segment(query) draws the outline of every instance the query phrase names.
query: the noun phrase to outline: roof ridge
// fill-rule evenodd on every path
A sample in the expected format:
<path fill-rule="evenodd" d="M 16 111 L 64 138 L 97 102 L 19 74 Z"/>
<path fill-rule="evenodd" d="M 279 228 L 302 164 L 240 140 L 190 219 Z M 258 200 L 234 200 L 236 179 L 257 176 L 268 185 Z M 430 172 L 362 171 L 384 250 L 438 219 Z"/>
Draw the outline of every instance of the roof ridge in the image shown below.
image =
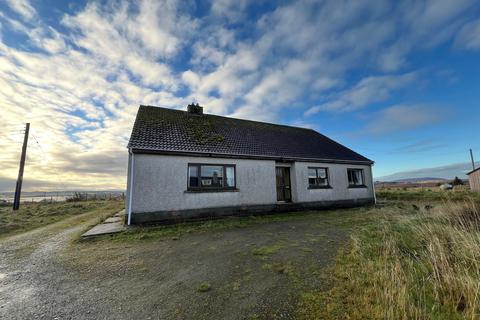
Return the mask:
<path fill-rule="evenodd" d="M 205 113 L 202 115 L 206 116 L 223 118 L 237 120 L 241 121 L 258 123 L 271 125 L 298 129 L 314 131 L 314 132 L 319 133 L 319 132 L 313 129 L 309 128 L 301 127 L 290 125 L 275 123 L 262 121 L 246 119 L 232 117 L 226 116 L 217 115 L 215 114 Z M 179 112 L 188 113 L 187 111 L 178 109 L 175 109 L 164 107 L 149 105 L 140 105 L 140 107 L 143 107 L 158 108 L 166 110 Z"/>

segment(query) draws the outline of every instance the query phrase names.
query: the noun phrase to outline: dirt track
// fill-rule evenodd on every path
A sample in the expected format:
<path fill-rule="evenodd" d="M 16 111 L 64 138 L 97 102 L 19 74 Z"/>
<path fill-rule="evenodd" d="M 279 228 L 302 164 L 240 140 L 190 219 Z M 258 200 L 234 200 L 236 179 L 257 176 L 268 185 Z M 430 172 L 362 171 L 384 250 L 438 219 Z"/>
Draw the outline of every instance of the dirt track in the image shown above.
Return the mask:
<path fill-rule="evenodd" d="M 299 293 L 306 289 L 318 289 L 328 285 L 319 274 L 331 261 L 348 234 L 345 228 L 335 225 L 340 216 L 326 217 L 321 213 L 299 220 L 255 224 L 247 227 L 204 233 L 195 233 L 175 238 L 159 239 L 144 241 L 98 241 L 82 243 L 72 243 L 68 241 L 84 227 L 81 223 L 62 228 L 47 227 L 0 241 L 0 319 L 7 319 L 239 319 L 262 318 L 290 319 L 296 306 L 296 299 Z M 210 290 L 201 293 L 198 289 L 203 283 L 211 286 Z"/>

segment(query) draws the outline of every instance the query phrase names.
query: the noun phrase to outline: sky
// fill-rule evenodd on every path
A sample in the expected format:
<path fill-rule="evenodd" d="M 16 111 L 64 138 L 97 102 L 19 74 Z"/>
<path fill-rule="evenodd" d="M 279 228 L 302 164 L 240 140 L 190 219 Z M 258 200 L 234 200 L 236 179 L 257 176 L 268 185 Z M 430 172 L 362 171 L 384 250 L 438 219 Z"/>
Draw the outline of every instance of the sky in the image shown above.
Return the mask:
<path fill-rule="evenodd" d="M 244 0 L 192 1 L 101 1 L 1 0 L 0 6 L 0 191 L 13 191 L 17 174 L 24 122 L 30 122 L 31 126 L 24 180 L 24 190 L 123 189 L 126 182 L 127 144 L 138 106 L 144 104 L 184 110 L 190 102 L 199 102 L 206 113 L 313 128 L 375 161 L 374 174 L 376 178 L 416 176 L 450 177 L 463 174 L 470 169 L 469 147 L 480 160 L 480 143 L 478 125 L 480 118 L 480 2 L 472 0 L 390 1 L 355 0 L 313 1 L 252 1 Z"/>

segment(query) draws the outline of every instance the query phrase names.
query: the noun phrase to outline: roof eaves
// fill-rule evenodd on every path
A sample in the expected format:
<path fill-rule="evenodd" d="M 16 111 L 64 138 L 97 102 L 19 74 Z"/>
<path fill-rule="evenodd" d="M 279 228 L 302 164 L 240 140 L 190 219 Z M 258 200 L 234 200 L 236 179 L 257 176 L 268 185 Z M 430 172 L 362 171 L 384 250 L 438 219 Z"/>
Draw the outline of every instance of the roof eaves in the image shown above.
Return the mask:
<path fill-rule="evenodd" d="M 375 162 L 369 159 L 365 161 L 361 160 L 335 159 L 315 158 L 293 157 L 276 156 L 266 155 L 252 155 L 248 154 L 226 153 L 207 152 L 197 151 L 190 151 L 168 150 L 149 149 L 139 148 L 130 147 L 133 153 L 143 154 L 153 154 L 176 155 L 182 155 L 216 157 L 241 158 L 252 159 L 278 160 L 287 161 L 298 161 L 313 162 L 332 163 L 355 164 L 364 164 L 373 165 Z"/>
<path fill-rule="evenodd" d="M 469 175 L 475 172 L 480 170 L 480 167 L 477 168 L 467 173 L 467 175 Z"/>

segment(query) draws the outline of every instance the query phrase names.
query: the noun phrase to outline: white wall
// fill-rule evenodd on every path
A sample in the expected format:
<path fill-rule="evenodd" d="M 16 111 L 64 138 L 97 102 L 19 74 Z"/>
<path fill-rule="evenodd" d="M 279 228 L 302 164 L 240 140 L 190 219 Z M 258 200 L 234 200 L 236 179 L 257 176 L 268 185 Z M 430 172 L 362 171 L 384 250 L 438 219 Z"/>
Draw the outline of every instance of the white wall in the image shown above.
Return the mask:
<path fill-rule="evenodd" d="M 298 202 L 325 201 L 329 201 L 355 199 L 365 199 L 374 197 L 372 174 L 371 167 L 367 165 L 332 164 L 305 162 L 295 162 L 291 170 L 292 180 L 295 180 L 295 184 L 296 188 L 293 189 L 293 201 Z M 331 189 L 308 189 L 308 167 L 328 167 L 329 179 Z M 349 188 L 347 172 L 347 168 L 359 168 L 364 170 L 365 183 L 368 188 Z"/>
<path fill-rule="evenodd" d="M 276 164 L 274 160 L 261 160 L 195 157 L 164 155 L 134 154 L 134 180 L 132 192 L 132 212 L 174 211 L 179 210 L 250 205 L 273 204 L 277 203 L 276 190 L 275 168 Z M 290 165 L 291 169 L 292 198 L 293 202 L 329 201 L 373 198 L 371 166 L 301 162 L 296 162 Z M 223 192 L 195 193 L 187 192 L 187 171 L 188 163 L 225 164 L 236 164 L 236 179 L 238 192 Z M 328 167 L 331 189 L 308 189 L 308 167 Z M 347 168 L 363 168 L 367 188 L 348 188 Z"/>
<path fill-rule="evenodd" d="M 127 212 L 127 215 L 129 212 L 130 199 L 131 183 L 131 168 L 132 156 L 133 154 L 129 152 L 127 170 L 127 184 L 126 191 L 125 204 L 125 208 Z"/>
<path fill-rule="evenodd" d="M 252 160 L 240 159 L 189 157 L 184 156 L 135 154 L 134 177 L 132 212 L 150 212 L 172 210 L 194 209 L 214 207 L 236 206 L 258 204 L 271 204 L 276 203 L 275 162 L 267 160 Z M 225 164 L 236 164 L 236 174 L 237 192 L 225 192 L 191 193 L 187 192 L 187 169 L 188 163 Z"/>

